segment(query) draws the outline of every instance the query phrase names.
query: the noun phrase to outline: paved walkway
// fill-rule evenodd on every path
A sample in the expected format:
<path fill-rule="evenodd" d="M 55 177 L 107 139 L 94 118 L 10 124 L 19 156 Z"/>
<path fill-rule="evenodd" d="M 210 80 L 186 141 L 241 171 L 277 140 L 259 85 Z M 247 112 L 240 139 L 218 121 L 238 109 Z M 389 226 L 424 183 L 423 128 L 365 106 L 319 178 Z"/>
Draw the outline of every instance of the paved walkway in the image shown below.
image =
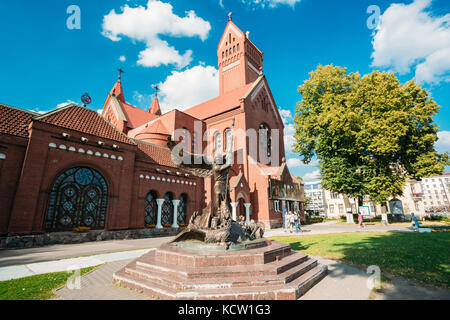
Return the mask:
<path fill-rule="evenodd" d="M 378 225 L 370 225 L 362 228 L 355 224 L 341 224 L 336 221 L 329 221 L 327 222 L 303 226 L 301 227 L 302 231 L 300 234 L 295 232 L 291 233 L 281 228 L 279 229 L 268 230 L 265 234 L 266 237 L 285 236 L 300 235 L 298 236 L 307 235 L 325 234 L 338 233 L 361 232 L 413 232 L 409 227 L 395 226 L 395 224 L 386 226 Z"/>
<path fill-rule="evenodd" d="M 141 294 L 136 291 L 116 286 L 112 282 L 112 278 L 114 273 L 119 270 L 132 261 L 132 259 L 131 259 L 108 263 L 81 277 L 80 285 L 79 287 L 72 285 L 70 290 L 67 286 L 54 291 L 57 296 L 54 300 L 151 300 L 148 296 Z"/>
<path fill-rule="evenodd" d="M 83 257 L 107 253 L 120 252 L 131 250 L 146 249 L 155 248 L 166 242 L 170 241 L 173 237 L 161 237 L 159 238 L 152 238 L 132 240 L 118 240 L 90 242 L 79 244 L 57 245 L 36 248 L 24 249 L 0 250 L 0 268 L 8 266 L 23 265 L 41 262 L 51 261 L 79 257 Z"/>

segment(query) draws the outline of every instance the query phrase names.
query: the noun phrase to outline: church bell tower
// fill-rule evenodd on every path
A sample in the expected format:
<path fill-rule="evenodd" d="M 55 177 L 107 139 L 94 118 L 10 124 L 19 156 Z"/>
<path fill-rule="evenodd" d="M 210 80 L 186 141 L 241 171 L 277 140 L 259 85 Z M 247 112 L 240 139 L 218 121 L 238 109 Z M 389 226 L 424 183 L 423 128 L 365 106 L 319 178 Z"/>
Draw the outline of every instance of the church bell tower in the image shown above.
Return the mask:
<path fill-rule="evenodd" d="M 232 22 L 232 13 L 230 13 L 227 25 L 217 48 L 219 72 L 219 95 L 221 96 L 235 89 L 239 88 L 255 81 L 263 71 L 263 54 L 249 39 L 249 32 L 244 33 Z"/>

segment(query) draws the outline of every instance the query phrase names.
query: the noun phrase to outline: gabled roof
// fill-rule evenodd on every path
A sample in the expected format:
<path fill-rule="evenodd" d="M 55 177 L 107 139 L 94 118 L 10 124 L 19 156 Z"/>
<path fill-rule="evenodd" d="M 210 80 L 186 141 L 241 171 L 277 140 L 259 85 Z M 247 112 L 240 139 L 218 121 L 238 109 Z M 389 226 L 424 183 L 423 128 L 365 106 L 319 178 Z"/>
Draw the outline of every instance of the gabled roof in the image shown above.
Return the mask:
<path fill-rule="evenodd" d="M 149 112 L 152 114 L 158 115 L 158 116 L 162 115 L 162 114 L 159 103 L 157 96 L 156 95 L 149 109 Z"/>
<path fill-rule="evenodd" d="M 152 114 L 144 110 L 126 103 L 124 102 L 118 101 L 119 104 L 126 118 L 128 128 L 136 128 L 143 124 L 152 120 L 158 117 L 156 114 Z"/>
<path fill-rule="evenodd" d="M 95 111 L 73 104 L 67 106 L 33 118 L 33 120 L 42 122 L 92 135 L 129 144 L 135 144 L 135 143 Z"/>
<path fill-rule="evenodd" d="M 245 98 L 253 87 L 255 83 L 259 81 L 260 77 L 254 82 L 249 84 L 231 91 L 223 95 L 212 99 L 201 104 L 190 108 L 183 112 L 194 117 L 198 119 L 203 120 L 211 117 L 231 110 L 241 105 L 241 99 Z"/>
<path fill-rule="evenodd" d="M 134 140 L 138 147 L 138 151 L 136 155 L 136 159 L 139 160 L 161 165 L 164 166 L 177 168 L 176 163 L 175 165 L 172 161 L 171 153 L 170 149 L 159 146 L 138 140 Z"/>
<path fill-rule="evenodd" d="M 0 133 L 16 136 L 27 138 L 29 135 L 28 130 L 28 126 L 32 120 L 32 118 L 40 114 L 33 112 L 21 109 L 0 103 Z"/>
<path fill-rule="evenodd" d="M 122 102 L 125 102 L 124 92 L 123 89 L 120 78 L 115 84 L 109 94 L 112 96 L 115 96 L 117 99 L 118 100 Z"/>

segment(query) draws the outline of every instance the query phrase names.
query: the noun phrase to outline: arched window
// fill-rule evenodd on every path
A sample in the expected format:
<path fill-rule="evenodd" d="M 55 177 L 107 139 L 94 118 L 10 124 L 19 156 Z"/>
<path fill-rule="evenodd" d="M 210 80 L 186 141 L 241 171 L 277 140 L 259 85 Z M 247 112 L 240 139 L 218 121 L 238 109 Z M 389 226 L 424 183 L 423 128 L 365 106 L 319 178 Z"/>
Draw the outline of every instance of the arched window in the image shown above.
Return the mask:
<path fill-rule="evenodd" d="M 186 224 L 187 208 L 187 204 L 188 198 L 187 194 L 182 194 L 180 198 L 180 202 L 178 207 L 178 211 L 177 220 L 178 224 Z"/>
<path fill-rule="evenodd" d="M 237 47 L 237 51 L 240 51 L 240 46 L 238 42 Z"/>
<path fill-rule="evenodd" d="M 216 132 L 214 136 L 214 153 L 215 155 L 220 154 L 222 154 L 222 137 L 220 133 L 221 132 Z"/>
<path fill-rule="evenodd" d="M 157 213 L 158 209 L 156 200 L 157 198 L 157 193 L 153 190 L 148 193 L 146 197 L 145 212 L 145 224 L 148 225 L 156 225 L 157 223 Z"/>
<path fill-rule="evenodd" d="M 173 197 L 172 193 L 168 192 L 164 195 L 164 202 L 162 206 L 161 217 L 161 223 L 163 226 L 170 225 L 173 223 L 173 211 L 174 213 L 173 206 Z"/>
<path fill-rule="evenodd" d="M 107 204 L 108 188 L 105 180 L 100 173 L 93 169 L 85 167 L 76 167 L 68 170 L 58 176 L 53 185 L 50 192 L 48 209 L 46 214 L 45 229 L 50 232 L 57 231 L 70 231 L 74 228 L 81 227 L 88 227 L 92 229 L 103 229 L 105 226 L 105 220 Z"/>
<path fill-rule="evenodd" d="M 223 50 L 222 55 L 222 60 L 225 56 L 225 52 Z"/>
<path fill-rule="evenodd" d="M 271 155 L 271 149 L 272 145 L 271 140 L 271 135 L 270 128 L 265 124 L 261 124 L 259 127 L 259 135 L 260 147 L 261 149 L 266 151 L 266 154 L 269 158 Z"/>
<path fill-rule="evenodd" d="M 225 132 L 225 151 L 228 153 L 233 151 L 233 133 L 231 129 L 227 129 Z"/>

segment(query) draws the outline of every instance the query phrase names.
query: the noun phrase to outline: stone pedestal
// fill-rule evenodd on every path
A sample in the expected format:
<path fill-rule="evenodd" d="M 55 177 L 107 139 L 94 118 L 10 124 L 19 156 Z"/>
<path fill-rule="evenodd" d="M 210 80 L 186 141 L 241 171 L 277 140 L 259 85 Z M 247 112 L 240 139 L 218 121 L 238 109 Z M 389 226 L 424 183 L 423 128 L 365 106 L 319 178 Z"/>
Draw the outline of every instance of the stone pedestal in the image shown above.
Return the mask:
<path fill-rule="evenodd" d="M 227 251 L 218 249 L 209 249 L 203 245 L 200 251 L 174 243 L 162 245 L 159 249 L 150 252 L 137 259 L 118 272 L 114 274 L 113 281 L 125 287 L 136 289 L 156 299 L 195 300 L 229 299 L 236 300 L 242 299 L 247 300 L 269 299 L 286 300 L 296 300 L 327 274 L 327 267 L 319 265 L 317 261 L 304 254 L 293 251 L 287 244 L 262 239 L 240 245 Z"/>
<path fill-rule="evenodd" d="M 382 225 L 389 225 L 388 218 L 387 214 L 382 214 L 382 219 L 381 221 Z"/>
<path fill-rule="evenodd" d="M 346 215 L 347 219 L 347 224 L 355 224 L 353 217 L 353 214 L 348 214 Z"/>

